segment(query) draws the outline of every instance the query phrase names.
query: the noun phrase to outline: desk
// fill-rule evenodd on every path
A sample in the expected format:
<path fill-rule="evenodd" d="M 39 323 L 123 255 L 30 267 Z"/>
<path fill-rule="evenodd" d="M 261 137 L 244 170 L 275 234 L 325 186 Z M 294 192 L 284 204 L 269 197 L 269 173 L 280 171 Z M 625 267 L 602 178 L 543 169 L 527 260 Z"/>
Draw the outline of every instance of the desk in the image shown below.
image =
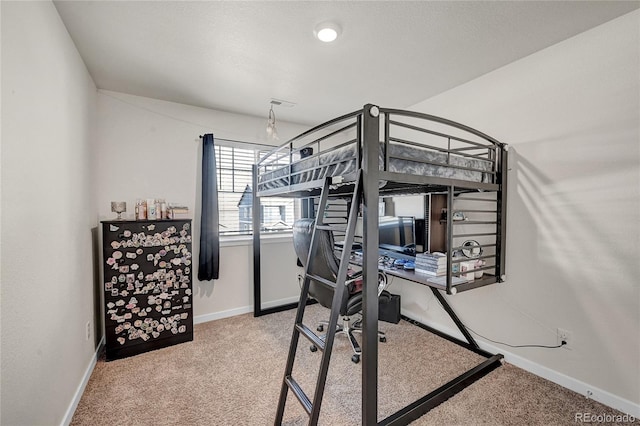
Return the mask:
<path fill-rule="evenodd" d="M 429 280 L 437 277 L 421 273 L 417 273 L 413 270 L 407 270 L 399 268 L 392 268 L 379 265 L 379 269 L 388 275 L 397 277 L 437 289 L 446 291 L 446 284 L 440 284 L 429 281 Z M 462 283 L 452 285 L 452 294 L 495 283 L 498 281 L 495 275 L 488 274 L 485 272 L 482 278 L 477 278 L 472 281 L 466 281 Z M 358 266 L 362 266 L 362 256 L 357 256 L 354 252 L 350 259 L 350 263 Z M 441 277 L 446 281 L 446 276 Z"/>
<path fill-rule="evenodd" d="M 431 287 L 441 290 L 446 290 L 446 284 L 440 284 L 428 281 L 430 279 L 435 277 L 425 274 L 417 273 L 412 270 L 407 270 L 395 268 L 379 268 L 388 275 L 397 277 Z M 473 281 L 468 281 L 458 284 L 453 284 L 452 287 L 453 294 L 459 292 L 468 290 L 497 282 L 496 276 L 485 273 L 482 278 L 477 278 Z M 446 276 L 442 277 L 446 280 Z"/>

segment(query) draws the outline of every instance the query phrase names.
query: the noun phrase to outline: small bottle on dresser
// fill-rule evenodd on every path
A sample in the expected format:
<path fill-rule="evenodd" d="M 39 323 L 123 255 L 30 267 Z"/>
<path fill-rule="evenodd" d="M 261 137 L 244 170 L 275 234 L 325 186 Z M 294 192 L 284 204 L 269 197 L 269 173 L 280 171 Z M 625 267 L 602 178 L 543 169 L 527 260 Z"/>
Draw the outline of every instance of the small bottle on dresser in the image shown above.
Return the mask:
<path fill-rule="evenodd" d="M 136 202 L 136 219 L 139 220 L 146 220 L 147 216 L 146 207 L 146 203 L 143 199 L 138 199 Z"/>
<path fill-rule="evenodd" d="M 160 220 L 164 218 L 162 218 L 161 209 L 161 204 L 159 199 L 157 199 L 156 198 L 155 203 L 156 219 Z"/>
<path fill-rule="evenodd" d="M 156 220 L 157 216 L 155 200 L 153 199 L 147 199 L 147 219 L 150 220 Z"/>
<path fill-rule="evenodd" d="M 162 220 L 168 219 L 167 203 L 166 203 L 164 199 L 161 199 L 159 200 L 160 204 L 160 216 Z"/>

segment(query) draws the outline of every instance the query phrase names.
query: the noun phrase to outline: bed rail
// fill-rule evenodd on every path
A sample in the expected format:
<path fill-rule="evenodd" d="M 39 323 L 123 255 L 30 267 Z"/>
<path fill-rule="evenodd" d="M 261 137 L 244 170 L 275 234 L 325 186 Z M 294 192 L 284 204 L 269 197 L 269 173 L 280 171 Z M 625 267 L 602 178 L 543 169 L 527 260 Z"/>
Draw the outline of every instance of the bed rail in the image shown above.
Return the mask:
<path fill-rule="evenodd" d="M 261 158 L 257 164 L 257 196 L 276 195 L 287 195 L 298 196 L 299 192 L 321 187 L 325 176 L 341 176 L 345 182 L 351 180 L 361 166 L 364 149 L 379 149 L 381 179 L 397 180 L 399 174 L 412 175 L 406 180 L 413 185 L 420 184 L 441 187 L 443 182 L 468 182 L 468 186 L 489 189 L 500 183 L 501 161 L 504 144 L 489 136 L 468 126 L 444 118 L 422 113 L 381 107 L 381 136 L 378 147 L 365 147 L 362 138 L 362 110 L 354 111 L 314 127 L 278 146 Z"/>

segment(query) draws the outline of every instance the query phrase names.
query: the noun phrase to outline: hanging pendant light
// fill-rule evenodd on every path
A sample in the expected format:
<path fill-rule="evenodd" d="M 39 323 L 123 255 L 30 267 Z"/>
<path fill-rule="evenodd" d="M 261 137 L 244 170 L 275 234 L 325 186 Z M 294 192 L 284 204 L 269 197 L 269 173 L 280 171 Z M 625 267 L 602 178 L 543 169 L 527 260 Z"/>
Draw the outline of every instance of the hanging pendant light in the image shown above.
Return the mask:
<path fill-rule="evenodd" d="M 268 115 L 266 131 L 269 138 L 273 140 L 279 140 L 276 127 L 276 120 L 275 113 L 273 110 L 273 105 L 271 105 Z"/>

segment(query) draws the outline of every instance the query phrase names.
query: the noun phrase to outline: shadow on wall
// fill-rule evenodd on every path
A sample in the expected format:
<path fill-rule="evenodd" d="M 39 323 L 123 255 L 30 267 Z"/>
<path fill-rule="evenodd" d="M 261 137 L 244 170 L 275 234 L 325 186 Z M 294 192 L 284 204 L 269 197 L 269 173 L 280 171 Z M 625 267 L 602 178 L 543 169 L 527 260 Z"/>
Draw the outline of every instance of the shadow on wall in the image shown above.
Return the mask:
<path fill-rule="evenodd" d="M 638 189 L 634 187 L 639 160 L 629 155 L 628 138 L 612 137 L 613 142 L 603 143 L 604 139 L 594 138 L 595 129 L 583 138 L 571 134 L 562 140 L 530 142 L 511 147 L 509 156 L 513 174 L 509 225 L 521 238 L 511 238 L 509 252 L 517 266 L 511 270 L 531 285 L 532 291 L 545 292 L 540 312 L 556 321 L 565 317 L 583 330 L 593 332 L 592 336 L 581 336 L 585 361 L 592 356 L 600 359 L 606 351 L 607 373 L 613 376 L 611 380 L 625 385 L 627 393 L 635 392 L 634 384 L 629 381 L 629 368 L 637 363 L 637 352 L 621 350 L 621 336 L 637 336 L 637 330 L 637 289 L 633 284 L 640 272 L 630 235 L 638 232 L 635 215 L 638 205 Z"/>

